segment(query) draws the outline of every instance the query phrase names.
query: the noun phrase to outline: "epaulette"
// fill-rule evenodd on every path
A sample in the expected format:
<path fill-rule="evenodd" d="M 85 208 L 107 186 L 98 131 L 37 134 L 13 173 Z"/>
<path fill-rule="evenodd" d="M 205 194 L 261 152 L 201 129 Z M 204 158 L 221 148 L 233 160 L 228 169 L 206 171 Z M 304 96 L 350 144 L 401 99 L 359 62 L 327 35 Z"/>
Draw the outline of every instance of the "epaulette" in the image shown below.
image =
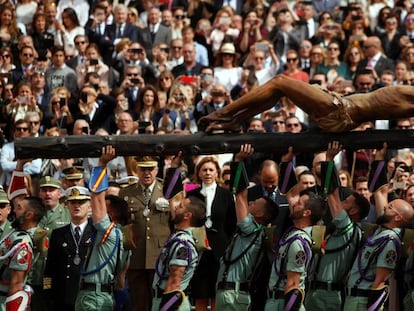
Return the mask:
<path fill-rule="evenodd" d="M 40 253 L 42 257 L 46 257 L 47 255 L 48 249 L 49 247 L 48 230 L 40 228 L 38 228 L 34 233 L 33 238 L 34 248 L 34 252 L 39 253 Z"/>
<path fill-rule="evenodd" d="M 311 236 L 312 240 L 312 252 L 315 254 L 323 255 L 324 253 L 324 248 L 326 243 L 325 238 L 326 226 L 324 225 L 316 225 L 312 226 L 312 232 Z"/>
<path fill-rule="evenodd" d="M 120 229 L 123 235 L 123 240 L 122 238 L 123 244 L 123 248 L 126 250 L 132 250 L 136 249 L 136 239 L 134 235 L 132 224 L 130 224 L 120 227 Z"/>
<path fill-rule="evenodd" d="M 207 251 L 211 250 L 208 239 L 206 231 L 205 226 L 201 226 L 203 227 L 196 227 L 192 228 L 192 234 L 195 244 L 195 246 L 198 252 L 203 251 Z"/>

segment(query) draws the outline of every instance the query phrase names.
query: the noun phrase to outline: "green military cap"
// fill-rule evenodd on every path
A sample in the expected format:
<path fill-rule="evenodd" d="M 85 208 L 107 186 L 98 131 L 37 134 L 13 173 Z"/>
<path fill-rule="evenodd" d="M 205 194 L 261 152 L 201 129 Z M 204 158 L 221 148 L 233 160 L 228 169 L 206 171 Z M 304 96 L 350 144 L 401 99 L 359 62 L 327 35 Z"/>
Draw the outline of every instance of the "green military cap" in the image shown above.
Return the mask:
<path fill-rule="evenodd" d="M 39 187 L 46 187 L 61 188 L 62 185 L 60 181 L 57 179 L 53 177 L 49 176 L 45 176 L 41 178 L 39 182 Z"/>
<path fill-rule="evenodd" d="M 80 166 L 71 166 L 73 167 L 68 167 L 63 170 L 62 172 L 63 174 L 65 179 L 69 180 L 78 179 L 82 179 L 84 176 L 84 168 Z"/>
<path fill-rule="evenodd" d="M 131 185 L 138 183 L 139 179 L 138 177 L 134 176 L 125 176 L 127 177 L 120 178 L 115 181 L 119 184 L 119 186 L 122 188 L 124 188 Z"/>
<path fill-rule="evenodd" d="M 145 156 L 141 157 L 135 157 L 135 159 L 137 163 L 137 167 L 148 168 L 153 167 L 157 167 L 158 165 L 158 159 L 157 157 L 149 156 Z"/>
<path fill-rule="evenodd" d="M 67 200 L 67 201 L 84 200 L 90 200 L 90 193 L 88 189 L 84 187 L 78 186 L 73 186 L 75 187 L 71 187 L 66 190 Z"/>
<path fill-rule="evenodd" d="M 3 190 L 1 189 L 0 192 L 0 204 L 8 204 L 11 202 L 8 200 L 7 193 Z"/>

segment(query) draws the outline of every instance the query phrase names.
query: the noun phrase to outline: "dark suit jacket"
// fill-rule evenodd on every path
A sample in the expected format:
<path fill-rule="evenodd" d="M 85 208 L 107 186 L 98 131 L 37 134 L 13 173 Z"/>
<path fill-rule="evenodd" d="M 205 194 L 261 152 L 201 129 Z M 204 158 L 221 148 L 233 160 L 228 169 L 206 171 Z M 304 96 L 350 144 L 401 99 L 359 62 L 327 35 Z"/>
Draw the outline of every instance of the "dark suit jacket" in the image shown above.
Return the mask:
<path fill-rule="evenodd" d="M 194 67 L 192 67 L 189 71 L 186 67 L 185 64 L 183 64 L 176 66 L 172 69 L 172 72 L 175 78 L 176 77 L 183 75 L 187 75 L 194 76 L 199 75 L 202 67 L 204 66 L 200 65 L 202 64 L 196 63 Z"/>
<path fill-rule="evenodd" d="M 132 24 L 126 23 L 123 31 L 122 36 L 124 38 L 128 38 L 133 42 L 137 42 L 138 38 L 138 28 Z M 116 33 L 117 25 L 115 24 L 111 24 L 113 25 L 108 25 L 106 26 L 105 35 L 107 35 L 112 42 L 116 39 Z"/>
<path fill-rule="evenodd" d="M 381 56 L 377 62 L 374 68 L 379 77 L 384 70 L 389 70 L 394 71 L 394 62 L 393 60 L 383 56 Z M 364 59 L 359 62 L 357 68 L 357 74 L 363 72 L 367 66 L 368 64 L 368 59 Z"/>
<path fill-rule="evenodd" d="M 160 43 L 164 43 L 168 45 L 169 46 L 170 45 L 171 37 L 171 32 L 170 28 L 164 25 L 160 24 L 158 29 L 154 37 L 154 39 L 151 38 L 151 34 L 149 26 L 143 29 L 141 29 L 138 33 L 138 42 L 145 48 L 147 55 L 148 56 L 152 59 L 152 47 Z"/>
<path fill-rule="evenodd" d="M 87 253 L 88 248 L 91 243 L 91 237 L 95 229 L 89 221 L 82 235 L 79 245 L 79 253 L 81 260 L 80 265 L 75 265 L 73 261 L 76 251 L 76 246 L 72 234 L 70 224 L 53 230 L 50 239 L 48 254 L 44 275 L 44 279 L 51 278 L 51 289 L 45 291 L 46 295 L 54 302 L 54 306 L 51 310 L 61 310 L 60 308 L 65 305 L 74 305 L 79 289 L 80 270 L 83 266 Z"/>
<path fill-rule="evenodd" d="M 212 228 L 207 229 L 207 236 L 214 255 L 218 259 L 222 256 L 227 246 L 227 245 L 235 231 L 237 222 L 234 202 L 232 194 L 227 189 L 217 186 L 215 196 L 212 203 L 211 210 L 211 214 Z M 200 196 L 201 187 L 187 192 L 187 196 L 191 196 L 192 193 Z"/>

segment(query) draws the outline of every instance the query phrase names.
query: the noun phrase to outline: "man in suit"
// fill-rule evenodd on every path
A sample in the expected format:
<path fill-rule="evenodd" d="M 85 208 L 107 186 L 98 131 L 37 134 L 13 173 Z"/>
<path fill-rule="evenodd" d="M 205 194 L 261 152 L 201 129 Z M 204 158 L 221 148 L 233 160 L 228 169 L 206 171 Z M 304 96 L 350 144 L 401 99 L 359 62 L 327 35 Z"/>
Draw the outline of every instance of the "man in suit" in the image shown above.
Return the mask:
<path fill-rule="evenodd" d="M 380 52 L 382 48 L 380 39 L 376 36 L 372 36 L 367 38 L 364 42 L 363 47 L 365 58 L 358 63 L 357 72 L 358 73 L 362 72 L 367 69 L 374 69 L 378 77 L 381 75 L 384 70 L 390 70 L 394 71 L 394 61 L 390 59 Z"/>
<path fill-rule="evenodd" d="M 155 7 L 150 8 L 148 12 L 148 27 L 141 30 L 138 34 L 138 41 L 145 47 L 147 54 L 152 59 L 152 47 L 160 43 L 164 43 L 169 45 L 171 41 L 171 32 L 170 28 L 162 24 L 161 23 L 160 15 L 161 15 L 159 8 Z"/>
<path fill-rule="evenodd" d="M 49 310 L 73 311 L 76 298 L 79 288 L 80 271 L 84 264 L 86 257 L 87 251 L 91 243 L 91 237 L 94 231 L 92 224 L 88 220 L 89 198 L 80 196 L 66 202 L 71 218 L 71 223 L 53 231 L 51 236 L 43 282 L 45 292 L 48 296 L 50 302 L 50 306 Z"/>
<path fill-rule="evenodd" d="M 130 213 L 130 220 L 136 244 L 136 249 L 132 251 L 132 255 L 129 268 L 127 275 L 128 283 L 131 295 L 131 302 L 134 311 L 146 311 L 151 309 L 152 293 L 152 286 L 155 270 L 155 262 L 162 248 L 170 233 L 169 221 L 169 207 L 168 202 L 163 195 L 163 185 L 161 180 L 156 179 L 158 172 L 158 163 L 156 158 L 152 157 L 142 157 L 135 160 L 131 160 L 129 167 L 133 167 L 137 176 L 139 177 L 139 182 L 120 189 L 119 196 L 127 201 Z"/>
<path fill-rule="evenodd" d="M 29 46 L 25 46 L 20 50 L 19 57 L 19 64 L 17 64 L 16 68 L 12 70 L 12 80 L 15 86 L 16 85 L 22 81 L 26 81 L 26 82 L 30 81 L 30 77 L 34 64 L 34 51 L 33 47 Z"/>
<path fill-rule="evenodd" d="M 115 23 L 106 27 L 105 36 L 106 34 L 115 46 L 119 42 L 121 38 L 129 38 L 133 42 L 137 42 L 138 36 L 138 28 L 135 26 L 127 22 L 127 18 L 128 10 L 126 6 L 122 4 L 118 4 L 114 9 Z"/>
<path fill-rule="evenodd" d="M 195 47 L 193 43 L 187 43 L 183 45 L 183 47 L 184 63 L 173 68 L 172 72 L 175 77 L 178 77 L 183 75 L 194 76 L 198 76 L 200 73 L 202 66 L 201 64 L 196 62 L 195 55 Z"/>
<path fill-rule="evenodd" d="M 70 60 L 66 61 L 66 65 L 76 71 L 77 66 L 81 65 L 84 61 L 86 58 L 86 49 L 90 41 L 86 35 L 79 35 L 75 36 L 74 41 L 75 47 L 77 51 L 77 55 L 71 58 Z"/>
<path fill-rule="evenodd" d="M 301 41 L 304 40 L 308 40 L 312 38 L 315 34 L 319 27 L 319 24 L 315 21 L 314 16 L 314 11 L 312 3 L 312 1 L 303 1 L 301 7 L 301 12 L 302 12 L 299 29 L 300 33 L 300 37 Z"/>
<path fill-rule="evenodd" d="M 207 115 L 214 111 L 221 109 L 228 103 L 230 99 L 230 95 L 227 90 L 225 86 L 220 84 L 213 85 L 209 95 L 207 95 L 201 100 L 197 103 L 196 108 L 194 112 L 194 116 L 197 120 L 203 116 Z M 210 68 L 206 67 L 208 70 L 212 70 Z M 205 68 L 202 69 L 205 70 Z"/>

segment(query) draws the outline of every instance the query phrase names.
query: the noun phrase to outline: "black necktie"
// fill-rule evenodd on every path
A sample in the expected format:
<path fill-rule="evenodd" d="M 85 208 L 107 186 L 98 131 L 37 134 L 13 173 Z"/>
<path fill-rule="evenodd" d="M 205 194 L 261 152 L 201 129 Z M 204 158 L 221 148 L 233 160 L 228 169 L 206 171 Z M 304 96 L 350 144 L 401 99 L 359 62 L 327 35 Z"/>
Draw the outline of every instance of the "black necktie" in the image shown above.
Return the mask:
<path fill-rule="evenodd" d="M 75 228 L 75 239 L 78 244 L 80 240 L 80 228 L 81 227 L 77 226 Z"/>

